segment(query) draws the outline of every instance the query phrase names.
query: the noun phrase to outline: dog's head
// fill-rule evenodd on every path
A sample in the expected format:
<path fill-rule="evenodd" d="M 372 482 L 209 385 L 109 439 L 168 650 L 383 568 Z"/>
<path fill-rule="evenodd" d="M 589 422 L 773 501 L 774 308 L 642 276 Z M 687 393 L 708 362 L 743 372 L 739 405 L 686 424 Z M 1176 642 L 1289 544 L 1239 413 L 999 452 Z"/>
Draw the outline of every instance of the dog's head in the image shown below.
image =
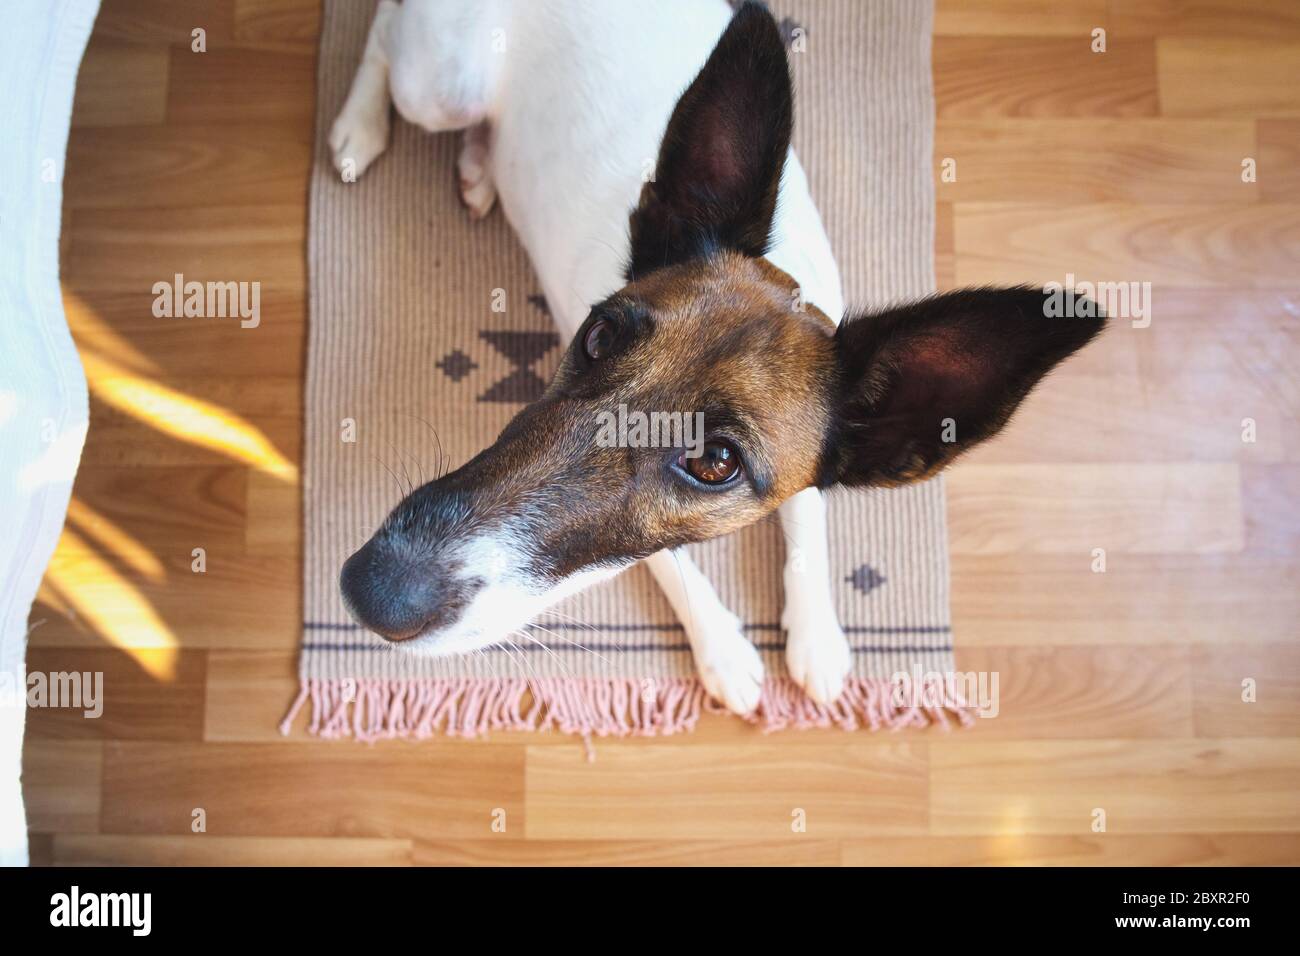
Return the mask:
<path fill-rule="evenodd" d="M 880 313 L 846 318 L 840 326 L 799 297 L 795 281 L 764 259 L 792 128 L 792 90 L 781 37 L 769 13 L 750 3 L 738 11 L 701 72 L 679 100 L 664 135 L 656 170 L 631 215 L 627 285 L 593 307 L 542 399 L 520 412 L 492 446 L 460 468 L 410 493 L 344 567 L 340 587 L 357 620 L 387 638 L 430 655 L 463 652 L 496 643 L 552 602 L 659 550 L 718 536 L 753 523 L 804 487 L 897 485 L 930 477 L 968 448 L 998 431 L 1041 376 L 1099 332 L 1104 319 L 1048 317 L 1040 289 L 980 289 L 942 295 Z"/>

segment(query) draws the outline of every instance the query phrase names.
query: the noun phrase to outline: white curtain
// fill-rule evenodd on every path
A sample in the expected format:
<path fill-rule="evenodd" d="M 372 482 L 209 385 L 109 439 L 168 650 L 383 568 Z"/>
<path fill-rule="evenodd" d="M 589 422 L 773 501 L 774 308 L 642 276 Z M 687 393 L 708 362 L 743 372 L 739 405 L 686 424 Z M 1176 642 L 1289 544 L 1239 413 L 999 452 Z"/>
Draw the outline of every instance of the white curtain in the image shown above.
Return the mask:
<path fill-rule="evenodd" d="M 62 527 L 87 427 L 86 380 L 65 321 L 59 288 L 58 255 L 63 169 L 76 76 L 100 0 L 0 0 L 0 163 L 0 865 L 27 865 L 28 853 L 20 777 L 26 679 L 24 664 L 29 611 Z"/>

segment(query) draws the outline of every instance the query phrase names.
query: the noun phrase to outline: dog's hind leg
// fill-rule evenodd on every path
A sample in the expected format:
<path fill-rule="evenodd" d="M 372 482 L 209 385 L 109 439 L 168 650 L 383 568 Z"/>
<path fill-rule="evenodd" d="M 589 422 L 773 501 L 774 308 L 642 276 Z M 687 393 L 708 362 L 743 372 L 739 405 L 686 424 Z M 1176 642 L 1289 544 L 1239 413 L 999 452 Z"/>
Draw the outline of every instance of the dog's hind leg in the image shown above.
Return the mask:
<path fill-rule="evenodd" d="M 779 513 L 787 544 L 784 583 L 785 605 L 781 622 L 787 634 L 786 661 L 791 677 L 816 702 L 828 706 L 841 694 L 852 664 L 852 653 L 838 620 L 831 589 L 825 501 L 820 491 L 810 488 L 796 494 L 780 506 Z"/>
<path fill-rule="evenodd" d="M 490 133 L 487 122 L 483 122 L 467 128 L 463 134 L 462 146 L 457 165 L 461 198 L 467 208 L 472 219 L 481 219 L 489 212 L 496 198 L 496 191 L 491 175 L 488 159 Z"/>
<path fill-rule="evenodd" d="M 395 14 L 388 33 L 389 85 L 395 109 L 409 122 L 434 133 L 466 129 L 485 121 L 507 53 L 507 37 L 512 26 L 513 6 L 492 0 L 406 0 Z"/>
<path fill-rule="evenodd" d="M 758 652 L 744 634 L 739 619 L 723 605 L 710 583 L 683 548 L 657 552 L 645 560 L 684 628 L 701 681 L 709 694 L 737 714 L 749 714 L 757 707 L 761 694 L 764 669 Z"/>
<path fill-rule="evenodd" d="M 389 85 L 389 32 L 400 9 L 394 0 L 382 0 L 378 7 L 368 35 L 363 55 L 344 105 L 331 129 L 328 141 L 335 167 L 345 180 L 352 181 L 361 176 L 370 165 L 387 148 L 391 127 Z"/>
<path fill-rule="evenodd" d="M 434 133 L 478 127 L 487 117 L 488 101 L 504 55 L 494 44 L 493 23 L 502 22 L 507 11 L 489 0 L 474 5 L 446 0 L 408 0 L 399 6 L 394 0 L 380 0 L 352 87 L 328 138 L 336 166 L 342 174 L 358 177 L 387 147 L 391 124 L 390 106 L 411 123 Z M 486 181 L 486 137 L 466 140 L 466 153 L 480 161 L 484 174 L 475 177 L 475 186 Z M 487 210 L 482 194 L 466 203 Z M 472 143 L 485 148 L 470 150 Z"/>

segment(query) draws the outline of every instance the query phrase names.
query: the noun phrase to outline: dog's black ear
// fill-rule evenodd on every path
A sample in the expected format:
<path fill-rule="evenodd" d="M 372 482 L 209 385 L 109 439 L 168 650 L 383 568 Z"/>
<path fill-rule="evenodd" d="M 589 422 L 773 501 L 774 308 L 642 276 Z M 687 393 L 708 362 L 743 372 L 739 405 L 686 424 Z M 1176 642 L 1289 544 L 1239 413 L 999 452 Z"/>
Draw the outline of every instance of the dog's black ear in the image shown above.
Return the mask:
<path fill-rule="evenodd" d="M 970 447 L 998 432 L 1036 383 L 1058 363 L 1087 343 L 1104 327 L 1105 317 L 1091 300 L 1076 298 L 1067 318 L 1052 306 L 1052 292 L 1023 287 L 1007 289 L 976 289 L 943 294 L 878 314 L 844 319 L 836 333 L 838 380 L 833 399 L 832 425 L 826 439 L 818 485 L 895 485 L 929 477 Z"/>
<path fill-rule="evenodd" d="M 645 184 L 637 207 L 630 216 L 631 254 L 626 276 L 630 278 L 727 247 L 757 258 L 767 250 L 781 177 L 792 129 L 793 99 L 788 63 L 777 23 L 762 5 L 750 1 L 739 8 L 702 69 L 677 103 L 662 141 L 652 181 Z"/>

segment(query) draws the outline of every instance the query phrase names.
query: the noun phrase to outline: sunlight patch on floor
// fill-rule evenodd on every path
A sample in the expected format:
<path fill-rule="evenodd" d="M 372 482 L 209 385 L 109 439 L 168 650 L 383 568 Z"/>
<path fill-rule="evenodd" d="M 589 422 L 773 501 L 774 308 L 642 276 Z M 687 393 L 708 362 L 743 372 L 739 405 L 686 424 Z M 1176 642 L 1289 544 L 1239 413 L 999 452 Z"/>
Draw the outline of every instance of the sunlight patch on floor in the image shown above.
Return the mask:
<path fill-rule="evenodd" d="M 69 504 L 67 519 L 77 531 L 92 539 L 98 546 L 129 566 L 134 571 L 153 583 L 161 582 L 165 576 L 163 565 L 152 553 L 128 533 L 79 499 L 73 496 Z"/>
<path fill-rule="evenodd" d="M 139 420 L 160 432 L 177 439 L 217 451 L 273 477 L 288 482 L 297 482 L 298 467 L 282 455 L 257 427 L 238 415 L 207 401 L 187 395 L 167 385 L 151 380 L 88 348 L 83 348 L 81 354 L 92 394 L 108 405 Z"/>
<path fill-rule="evenodd" d="M 175 679 L 179 649 L 177 637 L 139 589 L 98 552 L 96 547 L 68 526 L 64 532 L 47 572 L 46 581 L 77 618 L 112 645 L 121 649 L 156 680 L 170 682 Z"/>

